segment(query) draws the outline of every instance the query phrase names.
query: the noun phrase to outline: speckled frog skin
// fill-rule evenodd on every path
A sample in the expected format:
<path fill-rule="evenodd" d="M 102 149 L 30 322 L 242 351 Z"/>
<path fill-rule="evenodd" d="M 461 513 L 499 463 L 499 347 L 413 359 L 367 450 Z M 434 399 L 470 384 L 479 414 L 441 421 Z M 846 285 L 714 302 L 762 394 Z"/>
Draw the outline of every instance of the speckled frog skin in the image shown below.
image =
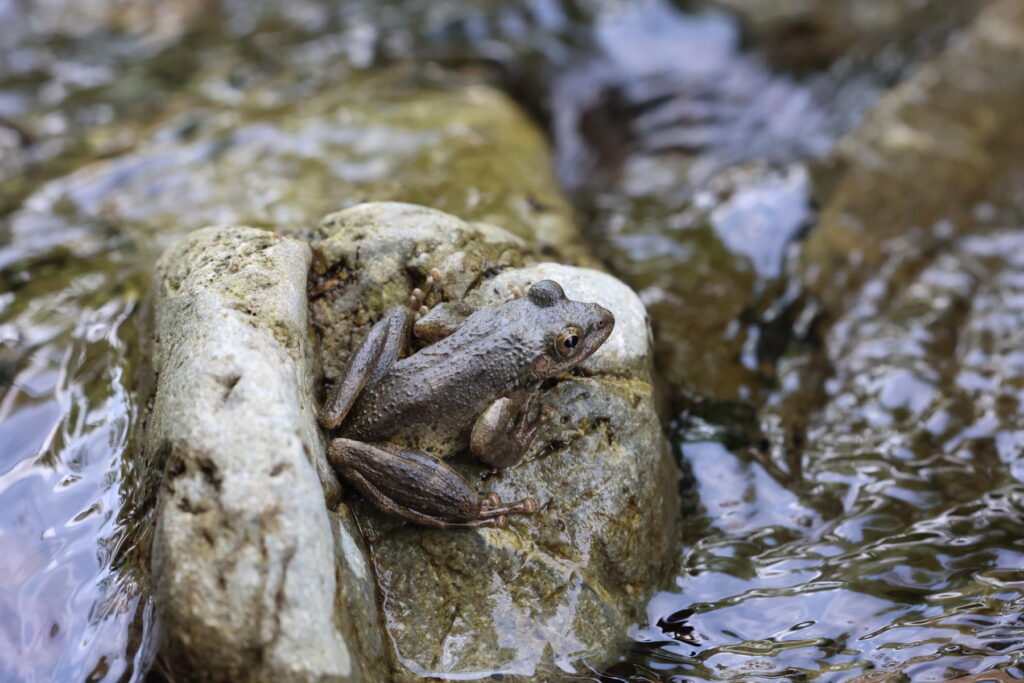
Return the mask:
<path fill-rule="evenodd" d="M 570 369 L 594 353 L 610 335 L 615 321 L 610 311 L 596 304 L 568 300 L 559 284 L 546 279 L 531 286 L 525 295 L 499 305 L 474 310 L 460 303 L 439 304 L 413 324 L 414 310 L 403 307 L 392 308 L 372 329 L 329 396 L 320 415 L 321 426 L 338 434 L 329 445 L 328 456 L 336 470 L 378 508 L 417 523 L 442 528 L 504 525 L 509 514 L 531 514 L 537 507 L 531 497 L 505 506 L 494 494 L 482 497 L 450 466 L 416 447 L 427 444 L 443 458 L 468 446 L 480 461 L 500 469 L 519 463 L 540 427 L 553 413 L 550 407 L 537 405 L 540 383 Z M 412 334 L 429 344 L 412 355 L 405 355 Z"/>

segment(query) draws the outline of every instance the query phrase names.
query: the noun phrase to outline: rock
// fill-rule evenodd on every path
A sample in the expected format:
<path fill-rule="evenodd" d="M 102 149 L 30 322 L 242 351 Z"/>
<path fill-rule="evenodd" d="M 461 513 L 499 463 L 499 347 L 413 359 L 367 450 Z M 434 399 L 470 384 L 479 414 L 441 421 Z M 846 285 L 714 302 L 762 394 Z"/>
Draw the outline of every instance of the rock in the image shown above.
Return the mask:
<path fill-rule="evenodd" d="M 678 523 L 677 476 L 654 409 L 649 332 L 644 307 L 626 286 L 601 271 L 537 262 L 539 254 L 522 239 L 494 225 L 470 224 L 441 212 L 404 204 L 366 204 L 329 217 L 317 228 L 317 270 L 342 284 L 324 290 L 309 303 L 329 376 L 343 370 L 343 359 L 389 305 L 405 301 L 418 278 L 434 267 L 455 273 L 436 290 L 442 296 L 484 305 L 502 302 L 512 288 L 548 278 L 561 282 L 569 297 L 599 302 L 612 310 L 618 323 L 610 339 L 570 377 L 551 384 L 542 399 L 557 410 L 522 464 L 482 481 L 483 468 L 464 455 L 450 461 L 474 483 L 505 498 L 535 496 L 542 510 L 503 529 L 448 531 L 426 529 L 383 515 L 353 492 L 339 506 L 338 482 L 325 465 L 323 439 L 315 423 L 314 360 L 305 316 L 309 248 L 297 240 L 249 228 L 209 228 L 193 234 L 162 257 L 154 282 L 153 398 L 145 429 L 144 462 L 160 477 L 152 555 L 152 581 L 163 628 L 162 654 L 176 675 L 248 680 L 416 680 L 435 675 L 489 672 L 524 681 L 610 663 L 626 643 L 629 626 L 642 618 L 646 600 L 669 575 L 677 557 Z"/>
<path fill-rule="evenodd" d="M 675 563 L 678 534 L 677 470 L 669 455 L 654 408 L 650 369 L 650 339 L 643 305 L 625 285 L 602 272 L 552 264 L 536 264 L 537 255 L 526 243 L 501 229 L 464 222 L 437 211 L 401 204 L 368 204 L 330 216 L 319 226 L 314 247 L 324 258 L 322 270 L 343 282 L 311 303 L 328 376 L 338 375 L 345 359 L 387 307 L 402 303 L 433 267 L 445 274 L 438 296 L 477 304 L 501 302 L 513 284 L 524 286 L 549 276 L 562 284 L 569 297 L 596 301 L 612 310 L 618 322 L 610 340 L 571 377 L 555 382 L 542 396 L 556 411 L 521 464 L 481 482 L 482 469 L 470 456 L 458 455 L 448 461 L 485 492 L 496 491 L 504 500 L 534 495 L 542 507 L 536 516 L 512 519 L 508 528 L 451 532 L 417 527 L 383 515 L 356 494 L 348 498 L 368 541 L 382 600 L 383 617 L 393 649 L 395 681 L 469 673 L 485 677 L 496 673 L 512 680 L 551 679 L 613 661 L 626 639 L 628 627 L 642 617 L 644 603 Z"/>
<path fill-rule="evenodd" d="M 161 122 L 156 132 L 126 153 L 89 164 L 41 186 L 9 220 L 13 243 L 30 255 L 64 243 L 84 255 L 100 249 L 111 225 L 143 252 L 158 252 L 184 234 L 210 224 L 254 225 L 294 234 L 310 229 L 323 215 L 357 203 L 375 199 L 417 202 L 505 228 L 521 237 L 535 236 L 550 258 L 567 262 L 594 263 L 575 227 L 572 209 L 553 178 L 547 145 L 542 134 L 513 102 L 497 90 L 466 80 L 421 83 L 413 73 L 396 67 L 331 86 L 296 101 L 279 102 L 280 93 L 256 92 L 248 107 L 225 113 L 220 103 L 200 101 L 167 107 L 172 112 L 183 107 L 187 112 Z"/>
<path fill-rule="evenodd" d="M 883 267 L 897 240 L 913 234 L 913 241 L 941 244 L 956 235 L 977 231 L 984 224 L 994 227 L 1019 220 L 1024 208 L 1018 189 L 1024 151 L 1024 130 L 1019 124 L 1024 91 L 1024 72 L 1018 66 L 1024 58 L 1024 6 L 1011 0 L 987 4 L 973 23 L 940 54 L 922 66 L 912 77 L 887 94 L 859 127 L 841 140 L 832 159 L 832 188 L 817 225 L 806 241 L 801 258 L 801 275 L 808 289 L 821 301 L 827 315 L 834 318 L 857 302 L 861 285 Z M 919 267 L 907 260 L 901 268 L 910 273 Z"/>
<path fill-rule="evenodd" d="M 305 243 L 251 228 L 209 228 L 194 233 L 167 253 L 158 264 L 152 290 L 154 318 L 152 362 L 157 380 L 145 426 L 144 459 L 153 477 L 162 472 L 152 547 L 152 585 L 162 624 L 164 660 L 176 675 L 217 680 L 263 680 L 380 679 L 380 643 L 371 636 L 378 629 L 372 588 L 356 530 L 347 516 L 330 516 L 323 501 L 338 498 L 338 485 L 324 458 L 324 443 L 316 423 L 306 293 L 310 251 Z"/>
<path fill-rule="evenodd" d="M 825 68 L 844 58 L 858 58 L 868 54 L 877 62 L 876 70 L 892 71 L 913 60 L 936 39 L 965 24 L 981 4 L 970 0 L 834 0 L 826 3 L 783 0 L 710 0 L 710 6 L 727 9 L 741 14 L 753 41 L 767 54 L 775 66 L 788 70 L 806 71 Z"/>

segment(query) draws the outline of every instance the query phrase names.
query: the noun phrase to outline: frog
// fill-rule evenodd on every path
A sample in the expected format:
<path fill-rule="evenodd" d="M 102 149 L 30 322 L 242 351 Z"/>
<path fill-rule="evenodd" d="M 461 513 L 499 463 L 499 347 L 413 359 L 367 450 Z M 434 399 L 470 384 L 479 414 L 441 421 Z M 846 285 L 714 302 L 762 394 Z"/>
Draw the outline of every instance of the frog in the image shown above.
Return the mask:
<path fill-rule="evenodd" d="M 541 384 L 565 374 L 596 352 L 610 336 L 616 319 L 605 306 L 568 299 L 559 283 L 545 279 L 515 292 L 499 304 L 475 308 L 462 301 L 441 302 L 429 309 L 422 303 L 442 274 L 434 269 L 406 304 L 390 308 L 368 333 L 331 389 L 317 417 L 322 427 L 331 435 L 326 456 L 336 472 L 377 509 L 419 525 L 444 529 L 507 526 L 509 516 L 535 514 L 539 505 L 530 497 L 504 505 L 497 494 L 482 495 L 444 459 L 467 449 L 484 465 L 498 472 L 518 464 L 529 450 L 540 427 L 555 415 L 554 408 L 540 403 Z M 414 339 L 424 345 L 413 352 Z"/>

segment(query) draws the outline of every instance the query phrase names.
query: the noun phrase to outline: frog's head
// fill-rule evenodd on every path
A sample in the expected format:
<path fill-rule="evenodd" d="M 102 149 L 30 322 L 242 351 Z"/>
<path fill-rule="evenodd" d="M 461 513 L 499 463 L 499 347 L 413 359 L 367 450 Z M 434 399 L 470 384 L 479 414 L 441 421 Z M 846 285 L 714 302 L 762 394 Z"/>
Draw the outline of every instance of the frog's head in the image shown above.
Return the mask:
<path fill-rule="evenodd" d="M 560 284 L 550 280 L 544 280 L 530 286 L 525 298 L 536 307 L 535 314 L 541 323 L 540 330 L 544 337 L 540 355 L 532 361 L 532 373 L 539 379 L 550 377 L 570 369 L 590 356 L 605 342 L 611 333 L 615 322 L 613 314 L 605 308 L 595 303 L 585 303 L 567 299 Z"/>

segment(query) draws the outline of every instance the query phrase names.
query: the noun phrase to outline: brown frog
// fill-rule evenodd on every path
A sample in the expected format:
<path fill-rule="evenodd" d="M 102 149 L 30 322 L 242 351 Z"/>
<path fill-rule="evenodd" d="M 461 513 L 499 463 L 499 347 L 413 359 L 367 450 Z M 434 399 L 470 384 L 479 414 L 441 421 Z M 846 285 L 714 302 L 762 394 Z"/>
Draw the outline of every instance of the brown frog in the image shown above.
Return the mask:
<path fill-rule="evenodd" d="M 414 444 L 421 440 L 442 450 L 445 457 L 468 446 L 480 461 L 498 469 L 519 463 L 541 425 L 554 414 L 549 406 L 536 406 L 541 381 L 567 371 L 594 353 L 609 336 L 615 323 L 612 313 L 600 305 L 569 300 L 558 283 L 546 279 L 533 285 L 522 297 L 475 310 L 463 303 L 441 303 L 415 320 L 416 311 L 426 294 L 417 289 L 411 307 L 393 307 L 375 324 L 326 400 L 318 418 L 324 429 L 338 431 L 327 452 L 333 467 L 364 496 L 382 510 L 423 525 L 443 528 L 503 526 L 510 514 L 532 514 L 538 507 L 532 497 L 504 506 L 494 493 L 481 497 L 453 468 L 422 450 L 390 442 L 394 439 Z M 429 345 L 406 356 L 411 334 Z M 435 270 L 424 289 L 441 276 Z"/>

